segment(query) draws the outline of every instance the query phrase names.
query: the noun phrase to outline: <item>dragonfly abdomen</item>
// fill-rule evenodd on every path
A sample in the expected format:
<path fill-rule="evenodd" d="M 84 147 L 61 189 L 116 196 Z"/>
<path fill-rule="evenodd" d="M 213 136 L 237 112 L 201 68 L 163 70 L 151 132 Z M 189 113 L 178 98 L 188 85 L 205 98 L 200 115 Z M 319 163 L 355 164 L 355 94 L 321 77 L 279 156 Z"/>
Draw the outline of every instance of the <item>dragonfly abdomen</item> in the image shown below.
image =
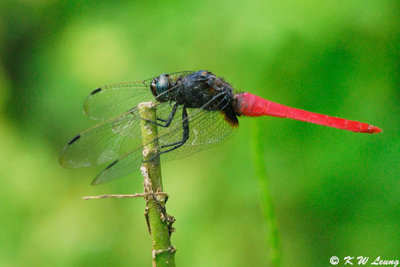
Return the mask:
<path fill-rule="evenodd" d="M 284 117 L 307 122 L 326 126 L 350 131 L 364 133 L 377 133 L 381 132 L 381 129 L 370 124 L 339 118 L 290 107 L 273 102 L 249 93 L 235 94 L 235 98 L 237 101 L 237 106 L 236 110 L 238 114 L 246 116 L 267 116 Z"/>

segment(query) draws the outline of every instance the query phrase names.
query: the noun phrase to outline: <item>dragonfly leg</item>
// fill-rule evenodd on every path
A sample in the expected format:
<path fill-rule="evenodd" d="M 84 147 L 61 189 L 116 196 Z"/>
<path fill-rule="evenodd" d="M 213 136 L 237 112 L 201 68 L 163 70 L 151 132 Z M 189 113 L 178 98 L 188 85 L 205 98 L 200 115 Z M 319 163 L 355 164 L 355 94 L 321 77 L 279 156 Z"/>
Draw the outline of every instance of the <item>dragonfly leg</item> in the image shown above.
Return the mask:
<path fill-rule="evenodd" d="M 161 127 L 165 127 L 165 128 L 169 127 L 176 113 L 178 106 L 177 102 L 173 107 L 171 113 L 169 115 L 168 119 L 164 120 L 166 119 L 157 118 L 158 121 L 164 122 L 164 124 L 156 122 L 156 121 L 149 120 L 147 119 L 142 119 L 144 120 L 154 124 Z"/>
<path fill-rule="evenodd" d="M 167 123 L 167 120 L 159 118 L 157 118 L 157 120 L 165 123 L 166 121 Z"/>
<path fill-rule="evenodd" d="M 143 162 L 146 162 L 151 161 L 162 154 L 167 153 L 176 149 L 184 145 L 189 138 L 189 124 L 187 111 L 185 106 L 184 105 L 182 112 L 182 120 L 183 134 L 182 139 L 176 142 L 161 146 L 161 148 L 163 148 L 172 146 L 174 146 L 170 148 L 159 152 L 153 157 L 150 159 Z"/>
<path fill-rule="evenodd" d="M 182 120 L 183 134 L 182 139 L 176 142 L 175 142 L 161 146 L 161 148 L 170 147 L 172 146 L 173 147 L 166 150 L 160 151 L 159 154 L 161 154 L 169 152 L 174 150 L 185 144 L 186 142 L 189 138 L 189 124 L 187 111 L 185 106 L 184 105 L 182 112 Z"/>

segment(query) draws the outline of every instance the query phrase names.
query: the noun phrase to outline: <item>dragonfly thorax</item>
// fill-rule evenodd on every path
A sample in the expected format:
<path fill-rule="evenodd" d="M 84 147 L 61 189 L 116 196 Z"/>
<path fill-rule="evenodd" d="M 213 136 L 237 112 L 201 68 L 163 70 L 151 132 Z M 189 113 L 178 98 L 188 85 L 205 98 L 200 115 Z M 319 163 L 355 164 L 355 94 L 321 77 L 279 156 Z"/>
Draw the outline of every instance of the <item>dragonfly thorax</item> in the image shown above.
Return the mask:
<path fill-rule="evenodd" d="M 150 88 L 157 101 L 162 102 L 172 101 L 187 108 L 199 108 L 212 111 L 221 111 L 225 114 L 228 121 L 232 124 L 236 126 L 237 122 L 236 114 L 233 107 L 234 101 L 232 86 L 221 78 L 217 78 L 214 74 L 208 71 L 202 70 L 183 76 L 179 76 L 175 77 L 169 74 L 162 74 L 152 80 Z"/>

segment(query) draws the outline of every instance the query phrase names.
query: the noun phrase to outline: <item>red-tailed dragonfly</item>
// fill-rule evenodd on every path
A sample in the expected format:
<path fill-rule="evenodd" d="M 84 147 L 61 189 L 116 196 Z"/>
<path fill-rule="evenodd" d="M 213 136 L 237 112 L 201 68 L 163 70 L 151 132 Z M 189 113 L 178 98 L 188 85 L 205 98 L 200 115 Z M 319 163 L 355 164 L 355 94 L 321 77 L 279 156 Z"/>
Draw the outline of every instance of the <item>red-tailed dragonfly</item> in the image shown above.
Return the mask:
<path fill-rule="evenodd" d="M 271 116 L 289 118 L 355 132 L 372 134 L 382 132 L 379 128 L 368 124 L 315 113 L 278 104 L 249 93 L 234 93 L 231 85 L 222 78 L 217 78 L 211 71 L 187 71 L 161 75 L 144 81 L 123 83 L 101 87 L 90 93 L 84 104 L 84 113 L 91 118 L 102 122 L 76 136 L 64 146 L 61 156 L 60 162 L 63 167 L 74 168 L 110 163 L 91 183 L 98 184 L 122 177 L 134 172 L 142 163 L 142 143 L 140 125 L 140 118 L 137 106 L 141 102 L 151 101 L 156 102 L 157 121 L 151 122 L 158 125 L 160 130 L 157 139 L 161 147 L 160 154 L 163 161 L 180 158 L 210 147 L 220 143 L 232 134 L 237 127 L 239 116 Z"/>

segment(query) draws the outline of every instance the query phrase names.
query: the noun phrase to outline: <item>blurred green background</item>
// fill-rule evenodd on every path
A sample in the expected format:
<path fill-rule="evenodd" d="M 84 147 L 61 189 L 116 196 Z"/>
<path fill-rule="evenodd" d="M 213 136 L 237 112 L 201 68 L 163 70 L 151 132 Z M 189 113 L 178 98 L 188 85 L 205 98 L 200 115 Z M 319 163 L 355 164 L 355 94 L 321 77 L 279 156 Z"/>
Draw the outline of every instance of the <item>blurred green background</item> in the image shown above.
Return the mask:
<path fill-rule="evenodd" d="M 82 114 L 83 99 L 94 89 L 105 84 L 149 78 L 164 72 L 206 69 L 226 78 L 238 91 L 249 91 L 277 102 L 313 111 L 370 123 L 380 127 L 385 131 L 377 135 L 358 134 L 280 118 L 240 118 L 241 126 L 236 135 L 220 146 L 162 166 L 165 189 L 169 194 L 168 212 L 177 218 L 172 241 L 177 248 L 177 266 L 264 266 L 268 264 L 267 226 L 260 207 L 259 187 L 253 162 L 255 137 L 262 143 L 261 157 L 270 183 L 282 245 L 284 266 L 329 266 L 330 256 L 364 256 L 400 259 L 399 165 L 400 83 L 400 1 L 364 0 L 336 1 L 112 1 L 2 0 L 0 7 L 0 266 L 149 266 L 151 261 L 151 242 L 143 215 L 144 203 L 143 199 L 82 201 L 79 197 L 107 193 L 133 193 L 142 191 L 142 178 L 139 172 L 110 183 L 93 187 L 88 184 L 101 168 L 68 170 L 57 165 L 61 147 L 74 135 L 95 123 Z"/>

